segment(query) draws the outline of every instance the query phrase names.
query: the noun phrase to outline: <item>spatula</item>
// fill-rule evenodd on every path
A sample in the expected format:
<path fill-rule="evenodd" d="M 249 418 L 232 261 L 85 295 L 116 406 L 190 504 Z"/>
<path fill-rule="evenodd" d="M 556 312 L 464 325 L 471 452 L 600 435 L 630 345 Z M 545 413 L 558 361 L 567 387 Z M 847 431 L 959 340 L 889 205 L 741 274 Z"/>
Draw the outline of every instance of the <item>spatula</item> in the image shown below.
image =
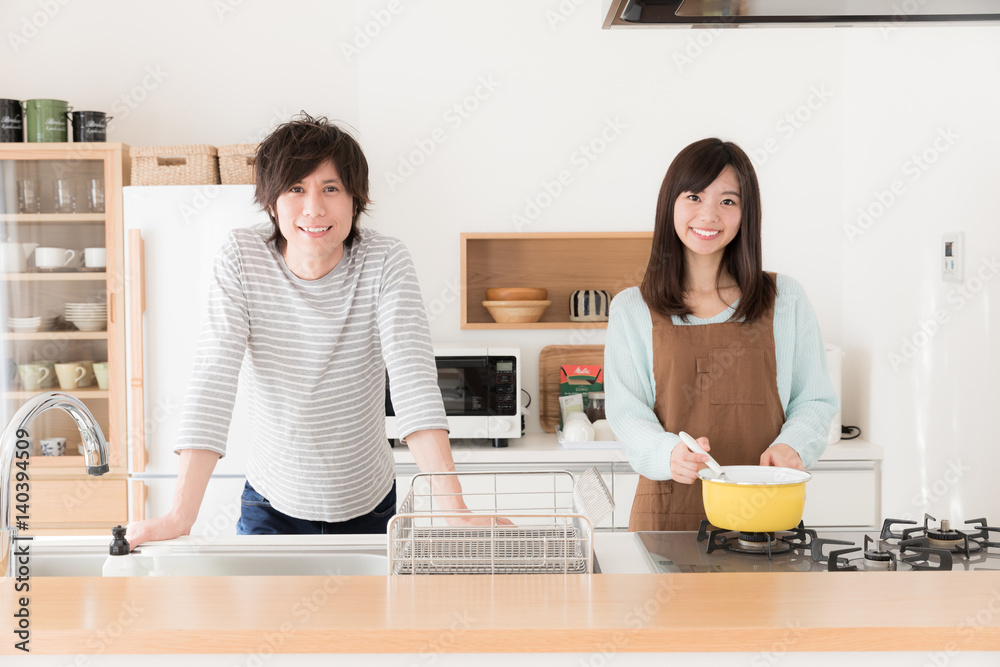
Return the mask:
<path fill-rule="evenodd" d="M 695 439 L 685 432 L 680 431 L 679 436 L 682 442 L 694 453 L 704 455 L 708 457 L 707 466 L 715 472 L 716 472 L 720 480 L 731 481 L 726 475 L 723 469 L 712 456 L 701 447 Z"/>

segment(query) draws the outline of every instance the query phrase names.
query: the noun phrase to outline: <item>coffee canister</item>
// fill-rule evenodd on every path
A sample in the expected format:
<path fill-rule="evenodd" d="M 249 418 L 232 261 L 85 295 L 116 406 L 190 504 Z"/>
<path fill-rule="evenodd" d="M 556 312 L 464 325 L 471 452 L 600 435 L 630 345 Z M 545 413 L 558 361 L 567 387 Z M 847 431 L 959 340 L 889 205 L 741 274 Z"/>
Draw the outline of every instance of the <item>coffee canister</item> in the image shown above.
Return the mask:
<path fill-rule="evenodd" d="M 106 142 L 106 123 L 113 118 L 108 116 L 103 112 L 92 111 L 74 111 L 71 113 L 74 142 Z"/>
<path fill-rule="evenodd" d="M 611 293 L 606 290 L 576 290 L 569 296 L 569 320 L 576 322 L 599 322 L 608 320 Z"/>
<path fill-rule="evenodd" d="M 23 142 L 23 112 L 20 100 L 6 99 L 0 99 L 0 142 Z"/>
<path fill-rule="evenodd" d="M 67 113 L 71 109 L 66 101 L 47 99 L 35 99 L 24 102 L 26 133 L 26 142 L 68 142 L 68 122 Z"/>

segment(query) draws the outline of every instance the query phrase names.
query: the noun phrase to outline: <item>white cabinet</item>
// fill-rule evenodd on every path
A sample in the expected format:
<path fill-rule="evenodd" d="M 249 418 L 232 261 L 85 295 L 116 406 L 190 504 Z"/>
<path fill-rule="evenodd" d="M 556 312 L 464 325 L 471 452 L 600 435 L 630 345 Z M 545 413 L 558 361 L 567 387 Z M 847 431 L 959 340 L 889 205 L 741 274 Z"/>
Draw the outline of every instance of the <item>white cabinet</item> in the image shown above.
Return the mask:
<path fill-rule="evenodd" d="M 876 526 L 880 520 L 880 514 L 877 463 L 869 461 L 838 461 L 834 462 L 819 462 L 810 469 L 813 476 L 806 486 L 806 502 L 803 520 L 808 527 L 863 527 Z"/>

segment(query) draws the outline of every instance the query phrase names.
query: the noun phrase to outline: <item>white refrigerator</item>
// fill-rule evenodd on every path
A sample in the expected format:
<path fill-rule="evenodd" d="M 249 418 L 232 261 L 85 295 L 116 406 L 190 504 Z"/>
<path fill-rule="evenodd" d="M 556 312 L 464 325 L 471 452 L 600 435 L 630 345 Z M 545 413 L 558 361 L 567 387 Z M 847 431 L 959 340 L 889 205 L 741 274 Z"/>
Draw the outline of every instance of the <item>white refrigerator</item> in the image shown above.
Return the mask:
<path fill-rule="evenodd" d="M 130 386 L 128 402 L 129 467 L 130 483 L 130 509 L 136 493 L 145 493 L 145 518 L 164 515 L 171 507 L 180 457 L 172 452 L 198 335 L 206 306 L 214 259 L 231 229 L 269 221 L 266 215 L 252 203 L 253 186 L 134 186 L 124 188 L 124 220 L 126 231 L 126 276 L 132 275 L 128 246 L 129 230 L 140 230 L 144 244 L 144 276 L 145 308 L 140 332 L 133 325 L 133 293 L 139 287 L 126 279 L 128 360 L 127 371 L 130 384 L 135 375 L 132 360 L 135 345 L 142 345 L 143 372 L 142 379 L 144 419 L 138 419 Z M 232 535 L 236 532 L 250 431 L 246 383 L 241 381 L 231 426 L 226 456 L 218 462 L 206 492 L 192 535 Z M 134 438 L 142 436 L 149 461 L 144 465 L 133 453 Z"/>

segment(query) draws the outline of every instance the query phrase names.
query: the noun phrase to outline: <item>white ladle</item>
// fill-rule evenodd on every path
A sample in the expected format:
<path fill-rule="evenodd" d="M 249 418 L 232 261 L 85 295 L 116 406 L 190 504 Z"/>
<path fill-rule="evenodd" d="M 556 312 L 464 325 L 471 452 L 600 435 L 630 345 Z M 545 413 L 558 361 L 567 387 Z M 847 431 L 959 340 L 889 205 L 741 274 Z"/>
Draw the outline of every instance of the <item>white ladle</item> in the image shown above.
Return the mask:
<path fill-rule="evenodd" d="M 695 439 L 685 432 L 680 431 L 679 436 L 682 442 L 687 446 L 689 450 L 696 454 L 701 454 L 708 457 L 707 466 L 717 474 L 720 480 L 731 481 L 726 475 L 723 469 L 712 456 L 701 447 Z"/>

